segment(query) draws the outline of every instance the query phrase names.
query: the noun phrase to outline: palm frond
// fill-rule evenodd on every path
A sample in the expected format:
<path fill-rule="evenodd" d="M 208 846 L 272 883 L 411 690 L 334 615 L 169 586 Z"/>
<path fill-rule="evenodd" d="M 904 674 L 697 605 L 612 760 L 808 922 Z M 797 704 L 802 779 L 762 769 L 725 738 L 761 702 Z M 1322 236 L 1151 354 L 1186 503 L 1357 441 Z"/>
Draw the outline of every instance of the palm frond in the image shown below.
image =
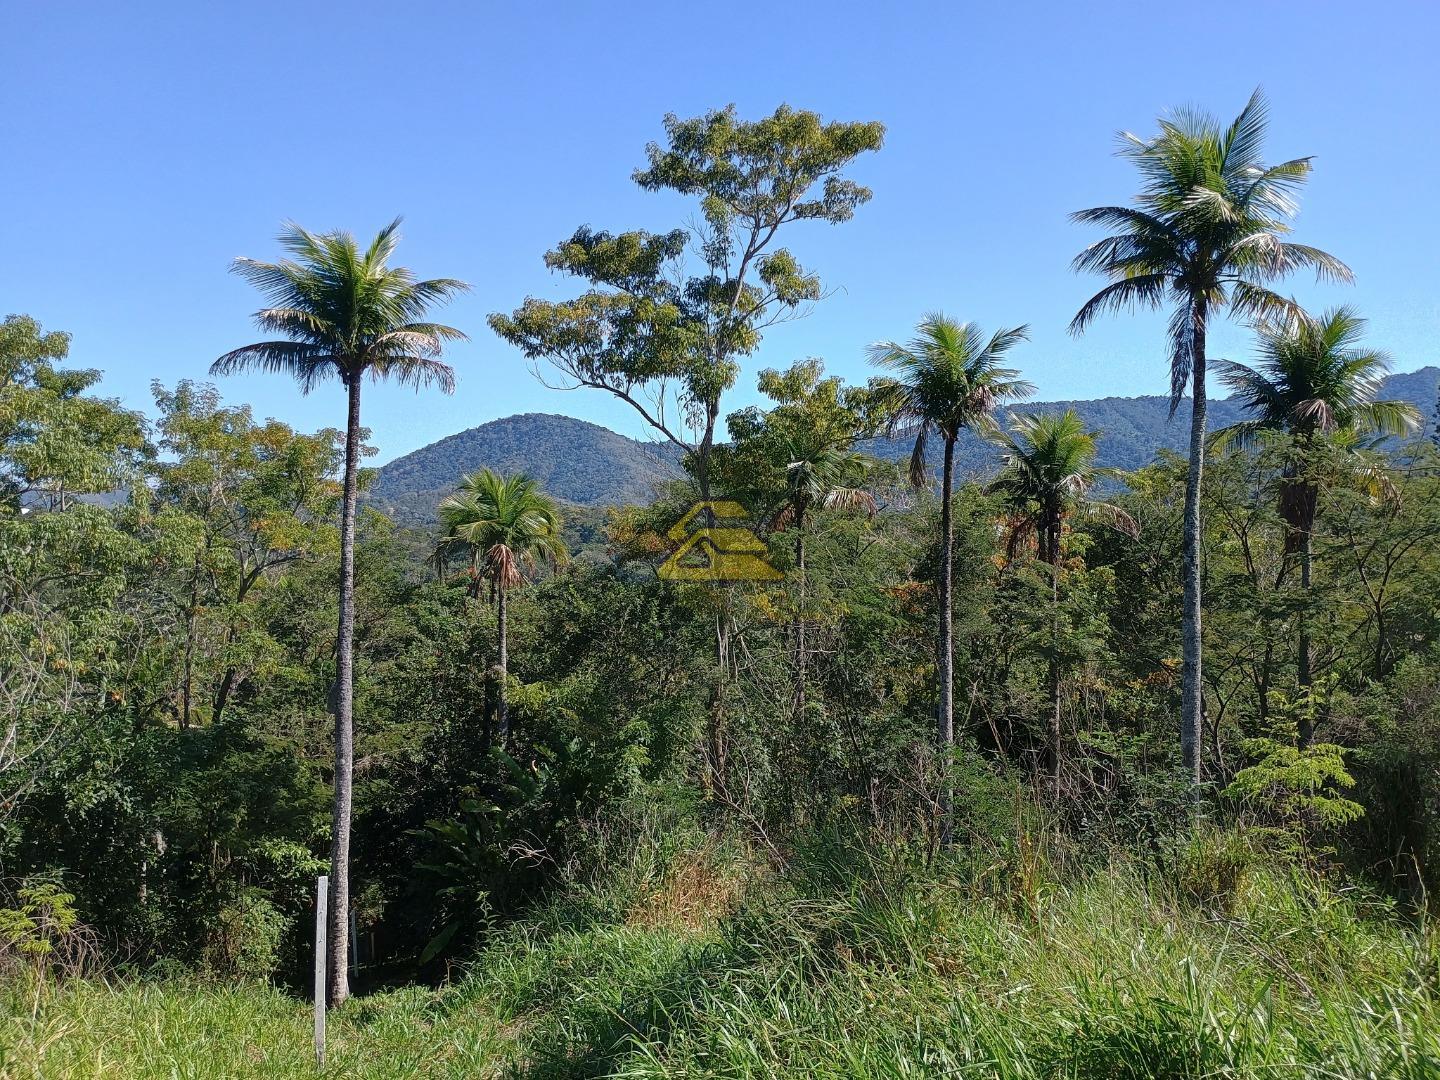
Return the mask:
<path fill-rule="evenodd" d="M 323 380 L 340 375 L 340 370 L 333 356 L 323 347 L 305 342 L 287 341 L 268 341 L 251 344 L 226 353 L 213 362 L 209 370 L 212 376 L 225 376 L 256 371 L 287 374 L 295 378 L 300 385 L 302 393 L 307 394 Z"/>
<path fill-rule="evenodd" d="M 408 269 L 388 265 L 398 243 L 399 218 L 380 230 L 363 252 L 351 234 L 341 231 L 313 233 L 291 222 L 283 227 L 277 242 L 288 257 L 274 263 L 240 257 L 231 269 L 255 286 L 269 302 L 255 317 L 259 327 L 293 342 L 266 342 L 228 353 L 211 367 L 215 375 L 248 370 L 284 371 L 297 376 L 306 392 L 329 373 L 338 373 L 347 381 L 368 371 L 372 378 L 392 377 L 413 385 L 435 385 L 447 391 L 453 388 L 453 370 L 437 361 L 446 342 L 465 339 L 459 330 L 427 320 L 428 309 L 453 297 L 467 286 L 452 278 L 416 282 Z"/>
<path fill-rule="evenodd" d="M 1081 334 L 1098 315 L 1109 312 L 1116 313 L 1137 308 L 1157 308 L 1163 302 L 1169 278 L 1163 273 L 1150 273 L 1122 279 L 1106 286 L 1089 299 L 1080 309 L 1068 325 L 1071 334 Z"/>

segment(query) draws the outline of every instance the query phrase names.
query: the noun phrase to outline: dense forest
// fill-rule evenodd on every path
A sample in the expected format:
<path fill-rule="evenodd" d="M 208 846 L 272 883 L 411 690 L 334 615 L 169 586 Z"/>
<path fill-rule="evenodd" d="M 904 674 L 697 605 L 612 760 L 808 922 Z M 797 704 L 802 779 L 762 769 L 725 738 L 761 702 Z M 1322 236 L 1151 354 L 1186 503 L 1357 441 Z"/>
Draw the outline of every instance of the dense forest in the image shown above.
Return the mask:
<path fill-rule="evenodd" d="M 1388 397 L 1383 341 L 1349 308 L 1313 313 L 1276 289 L 1296 269 L 1344 281 L 1344 263 L 1288 236 L 1308 158 L 1267 164 L 1265 103 L 1257 94 L 1232 124 L 1186 114 L 1127 146 L 1140 196 L 1075 216 L 1102 237 L 1076 259 L 1100 290 L 1074 325 L 1152 305 L 1173 313 L 1168 349 L 1186 452 L 1160 448 L 1122 473 L 1104 468 L 1110 431 L 1070 409 L 1027 408 L 1026 328 L 986 328 L 939 311 L 876 334 L 873 380 L 848 386 L 815 360 L 744 375 L 766 327 L 820 303 L 826 290 L 775 238 L 850 219 L 870 197 L 844 170 L 882 145 L 883 129 L 788 109 L 749 123 L 730 110 L 668 121 L 637 182 L 697 198 L 695 224 L 669 234 L 578 231 L 544 257 L 585 291 L 492 316 L 492 329 L 557 378 L 629 401 L 682 467 L 646 501 L 590 513 L 581 536 L 547 482 L 560 463 L 583 478 L 594 460 L 425 474 L 434 523 L 395 522 L 365 498 L 363 385 L 394 378 L 432 394 L 454 383 L 444 351 L 459 335 L 432 314 L 463 285 L 399 269 L 395 225 L 370 240 L 287 227 L 281 261 L 236 264 L 263 297 L 260 342 L 198 360 L 195 380 L 161 386 L 143 415 L 97 395 L 98 373 L 67 367 L 68 336 L 20 314 L 0 332 L 0 945 L 10 1022 L 0 1043 L 8 1075 L 173 1075 L 189 1031 L 205 1030 L 214 1075 L 306 1075 L 316 875 L 329 874 L 332 1075 L 1440 1076 L 1440 957 L 1429 921 L 1440 882 L 1440 453 L 1413 401 Z M 768 578 L 673 573 L 677 521 L 715 529 L 721 500 L 741 504 Z M 244 379 L 291 377 L 336 399 L 336 427 L 307 433 L 251 414 Z M 1225 317 L 1255 329 L 1245 363 L 1206 356 L 1206 326 Z M 726 410 L 725 392 L 757 376 L 765 407 Z M 962 471 L 956 447 L 984 443 L 993 466 Z M 1206 376 L 1235 395 L 1206 420 Z M 904 439 L 904 459 L 864 451 Z"/>

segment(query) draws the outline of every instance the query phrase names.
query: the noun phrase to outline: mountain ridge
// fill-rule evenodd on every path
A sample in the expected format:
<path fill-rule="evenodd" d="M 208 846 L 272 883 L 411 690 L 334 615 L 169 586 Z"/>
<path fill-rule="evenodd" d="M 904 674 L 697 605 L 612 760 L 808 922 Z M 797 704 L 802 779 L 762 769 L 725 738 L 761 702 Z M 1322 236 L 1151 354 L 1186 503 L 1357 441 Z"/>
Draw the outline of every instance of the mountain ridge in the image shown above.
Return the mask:
<path fill-rule="evenodd" d="M 642 502 L 650 497 L 657 482 L 679 475 L 679 451 L 672 444 L 631 439 L 599 424 L 555 413 L 524 413 L 490 421 L 443 438 L 380 466 L 366 495 L 366 502 L 405 524 L 432 523 L 436 503 L 453 489 L 461 476 L 484 466 L 505 473 L 525 471 L 559 499 L 581 506 L 596 507 Z M 1169 416 L 1169 397 L 1158 395 L 1019 403 L 1011 411 L 1058 411 L 1073 407 L 1090 427 L 1100 432 L 1098 463 L 1109 468 L 1132 469 L 1149 462 L 1160 449 L 1184 450 L 1188 443 L 1188 421 L 1183 400 L 1173 420 Z M 1428 366 L 1386 377 L 1382 397 L 1412 401 L 1420 409 L 1427 431 L 1434 431 L 1434 410 L 1440 387 L 1440 367 Z M 996 466 L 1000 451 L 968 431 L 957 444 L 957 469 L 961 476 L 975 476 Z M 901 437 L 864 440 L 857 448 L 887 460 L 901 460 L 908 456 L 912 442 Z M 1209 400 L 1211 430 L 1239 421 L 1245 412 L 1233 397 Z"/>

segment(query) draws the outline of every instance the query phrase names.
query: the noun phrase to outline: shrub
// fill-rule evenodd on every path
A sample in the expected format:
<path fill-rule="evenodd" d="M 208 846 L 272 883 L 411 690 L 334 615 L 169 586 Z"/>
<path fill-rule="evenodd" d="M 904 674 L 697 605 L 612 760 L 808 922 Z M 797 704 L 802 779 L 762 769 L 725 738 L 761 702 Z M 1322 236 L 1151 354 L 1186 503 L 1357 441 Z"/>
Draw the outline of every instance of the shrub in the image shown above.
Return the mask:
<path fill-rule="evenodd" d="M 66 974 L 80 974 L 86 966 L 92 952 L 89 932 L 79 921 L 74 905 L 75 897 L 53 882 L 24 885 L 18 889 L 16 907 L 0 908 L 0 969 L 27 968 L 43 972 L 59 971 Z"/>

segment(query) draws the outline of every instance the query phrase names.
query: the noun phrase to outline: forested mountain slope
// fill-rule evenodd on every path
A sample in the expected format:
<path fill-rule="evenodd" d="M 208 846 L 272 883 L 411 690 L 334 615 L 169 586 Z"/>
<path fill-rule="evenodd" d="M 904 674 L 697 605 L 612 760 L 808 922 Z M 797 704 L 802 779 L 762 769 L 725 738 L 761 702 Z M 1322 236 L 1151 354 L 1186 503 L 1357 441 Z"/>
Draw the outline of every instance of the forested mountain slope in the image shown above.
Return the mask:
<path fill-rule="evenodd" d="M 485 465 L 503 473 L 523 471 L 540 480 L 547 491 L 564 500 L 589 507 L 646 502 L 655 483 L 678 473 L 679 452 L 670 444 L 641 442 L 588 422 L 555 414 L 523 414 L 486 423 L 440 440 L 382 466 L 368 493 L 371 503 L 405 524 L 424 524 L 432 520 L 434 507 L 461 475 Z M 1100 433 L 1100 465 L 1131 470 L 1144 464 L 1162 447 L 1182 451 L 1188 442 L 1187 405 L 1171 421 L 1168 398 L 1159 395 L 1031 403 L 1025 411 L 1058 411 L 1072 407 Z M 1414 372 L 1390 376 L 1383 396 L 1415 402 L 1430 425 L 1440 383 L 1440 368 L 1428 366 Z M 962 477 L 993 469 L 999 452 L 970 431 L 960 439 L 957 466 Z M 909 439 L 871 439 L 862 448 L 881 457 L 897 460 L 909 455 Z M 1210 404 L 1210 427 L 1219 428 L 1242 418 L 1238 404 L 1230 399 L 1213 399 Z"/>

